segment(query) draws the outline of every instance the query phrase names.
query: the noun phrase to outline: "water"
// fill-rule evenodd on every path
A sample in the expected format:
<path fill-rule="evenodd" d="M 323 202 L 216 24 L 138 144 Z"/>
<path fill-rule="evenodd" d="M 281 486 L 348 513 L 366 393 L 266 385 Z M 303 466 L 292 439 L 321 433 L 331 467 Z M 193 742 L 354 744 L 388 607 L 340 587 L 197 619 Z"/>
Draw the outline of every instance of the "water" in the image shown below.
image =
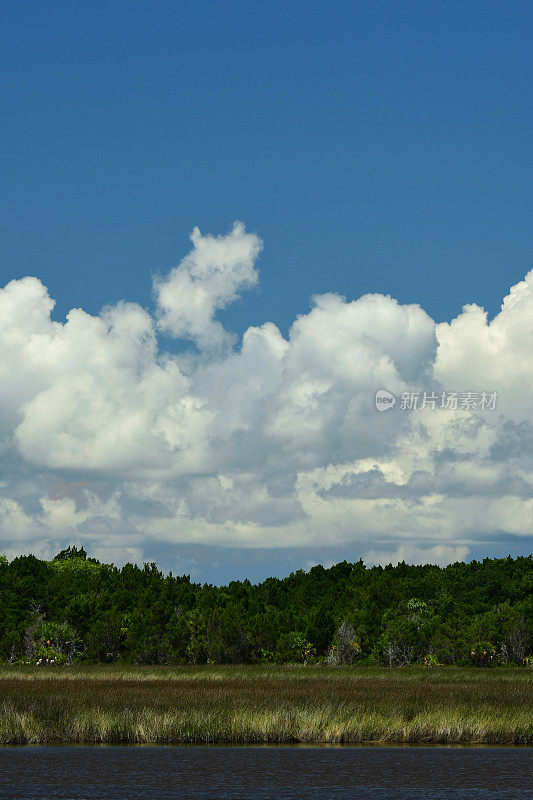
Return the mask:
<path fill-rule="evenodd" d="M 5 800 L 128 800 L 340 800 L 356 798 L 360 800 L 463 800 L 533 800 L 532 764 L 533 748 L 347 747 L 81 747 L 40 747 L 0 748 L 0 797 Z"/>

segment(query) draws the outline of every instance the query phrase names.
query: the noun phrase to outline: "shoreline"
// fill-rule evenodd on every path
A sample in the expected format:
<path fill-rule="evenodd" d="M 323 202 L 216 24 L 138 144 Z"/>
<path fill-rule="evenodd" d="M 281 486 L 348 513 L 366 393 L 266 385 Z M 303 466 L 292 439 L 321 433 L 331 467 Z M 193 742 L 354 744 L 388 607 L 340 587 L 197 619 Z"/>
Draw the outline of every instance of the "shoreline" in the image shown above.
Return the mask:
<path fill-rule="evenodd" d="M 247 749 L 262 749 L 339 750 L 358 749 L 391 750 L 495 750 L 533 750 L 533 744 L 514 744 L 448 743 L 444 744 L 427 742 L 423 743 L 366 742 L 352 743 L 245 743 L 209 743 L 205 744 L 197 743 L 149 743 L 135 742 L 131 743 L 83 742 L 58 742 L 50 742 L 23 744 L 0 744 L 0 750 L 59 749 L 77 750 L 82 749 L 166 749 L 170 750 L 181 749 L 230 749 L 234 750 Z"/>

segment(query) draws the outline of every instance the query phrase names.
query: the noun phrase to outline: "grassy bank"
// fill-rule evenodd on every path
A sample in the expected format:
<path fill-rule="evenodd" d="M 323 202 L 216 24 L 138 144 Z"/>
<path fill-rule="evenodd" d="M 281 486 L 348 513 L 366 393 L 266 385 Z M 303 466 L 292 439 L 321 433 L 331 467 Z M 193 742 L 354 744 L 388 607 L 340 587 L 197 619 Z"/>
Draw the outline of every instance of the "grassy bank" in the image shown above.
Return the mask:
<path fill-rule="evenodd" d="M 416 669 L 277 667 L 229 667 L 129 668 L 115 666 L 65 669 L 0 667 L 0 744 L 67 742 L 72 743 L 346 743 L 371 742 L 533 744 L 533 675 L 529 670 L 517 668 L 480 670 L 474 668 Z"/>

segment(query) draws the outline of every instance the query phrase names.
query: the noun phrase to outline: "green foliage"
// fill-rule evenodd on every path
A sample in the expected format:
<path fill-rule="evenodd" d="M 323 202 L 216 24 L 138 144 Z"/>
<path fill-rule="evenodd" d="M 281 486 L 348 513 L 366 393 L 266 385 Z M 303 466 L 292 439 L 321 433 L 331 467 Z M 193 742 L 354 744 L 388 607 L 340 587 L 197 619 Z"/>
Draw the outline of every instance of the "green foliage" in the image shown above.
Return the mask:
<path fill-rule="evenodd" d="M 48 563 L 30 555 L 8 560 L 0 555 L 0 657 L 1 661 L 54 664 L 90 663 L 165 664 L 312 663 L 323 661 L 333 665 L 373 661 L 390 666 L 457 664 L 484 666 L 531 663 L 533 632 L 533 573 L 531 556 L 458 563 L 446 567 L 406 565 L 366 568 L 363 563 L 342 562 L 327 569 L 318 564 L 307 573 L 301 569 L 283 579 L 270 578 L 255 586 L 245 579 L 223 587 L 193 584 L 188 576 L 164 576 L 154 564 L 126 565 L 120 569 L 88 558 L 84 548 L 68 547 Z"/>
<path fill-rule="evenodd" d="M 308 641 L 303 633 L 291 631 L 291 632 L 282 634 L 278 640 L 277 649 L 277 661 L 284 663 L 306 663 L 315 656 L 315 650 L 312 644 Z"/>
<path fill-rule="evenodd" d="M 80 641 L 74 628 L 67 623 L 45 622 L 41 614 L 37 613 L 33 622 L 26 630 L 24 638 L 25 652 L 27 662 L 39 665 L 58 665 L 72 663 L 80 652 L 79 647 Z"/>
<path fill-rule="evenodd" d="M 86 560 L 87 556 L 86 552 L 82 546 L 79 550 L 76 546 L 70 546 L 61 551 L 56 555 L 54 560 L 62 560 L 77 559 Z"/>

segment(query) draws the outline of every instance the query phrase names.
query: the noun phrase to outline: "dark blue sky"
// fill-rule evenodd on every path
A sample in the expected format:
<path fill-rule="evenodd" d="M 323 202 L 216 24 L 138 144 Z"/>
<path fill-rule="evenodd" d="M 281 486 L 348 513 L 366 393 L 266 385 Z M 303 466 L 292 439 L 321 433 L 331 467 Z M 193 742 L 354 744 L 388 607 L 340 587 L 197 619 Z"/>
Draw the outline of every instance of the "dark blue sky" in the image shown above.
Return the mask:
<path fill-rule="evenodd" d="M 509 286 L 521 279 L 533 262 L 533 212 L 532 5 L 524 2 L 311 2 L 299 3 L 171 2 L 30 2 L 4 2 L 1 24 L 3 193 L 1 283 L 28 273 L 40 276 L 58 302 L 57 317 L 74 305 L 95 312 L 104 304 L 124 297 L 150 305 L 151 273 L 174 266 L 189 248 L 188 235 L 194 225 L 213 233 L 225 232 L 236 218 L 261 234 L 266 244 L 260 263 L 262 286 L 226 315 L 237 330 L 270 319 L 286 329 L 297 313 L 306 312 L 310 294 L 336 290 L 351 299 L 371 290 L 392 294 L 403 302 L 418 301 L 437 321 L 455 316 L 465 302 L 478 301 L 494 314 Z"/>

